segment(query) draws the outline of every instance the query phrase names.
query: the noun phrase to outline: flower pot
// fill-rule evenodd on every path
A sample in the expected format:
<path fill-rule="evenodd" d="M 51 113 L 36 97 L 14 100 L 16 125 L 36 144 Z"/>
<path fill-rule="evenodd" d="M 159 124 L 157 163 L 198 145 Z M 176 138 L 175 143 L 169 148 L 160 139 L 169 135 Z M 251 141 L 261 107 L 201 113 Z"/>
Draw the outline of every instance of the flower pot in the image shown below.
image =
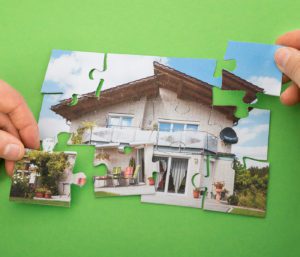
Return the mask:
<path fill-rule="evenodd" d="M 52 198 L 52 194 L 46 193 L 44 197 L 48 199 L 51 199 Z"/>
<path fill-rule="evenodd" d="M 199 198 L 200 194 L 200 191 L 198 190 L 193 190 L 193 196 L 195 199 Z"/>
<path fill-rule="evenodd" d="M 216 188 L 216 193 L 221 193 L 222 192 L 222 188 Z"/>
<path fill-rule="evenodd" d="M 124 186 L 129 186 L 130 183 L 129 178 L 124 178 Z"/>
<path fill-rule="evenodd" d="M 149 185 L 154 185 L 155 183 L 154 179 L 152 178 L 148 178 Z"/>
<path fill-rule="evenodd" d="M 40 198 L 44 198 L 44 193 L 40 192 L 35 192 L 35 197 Z"/>

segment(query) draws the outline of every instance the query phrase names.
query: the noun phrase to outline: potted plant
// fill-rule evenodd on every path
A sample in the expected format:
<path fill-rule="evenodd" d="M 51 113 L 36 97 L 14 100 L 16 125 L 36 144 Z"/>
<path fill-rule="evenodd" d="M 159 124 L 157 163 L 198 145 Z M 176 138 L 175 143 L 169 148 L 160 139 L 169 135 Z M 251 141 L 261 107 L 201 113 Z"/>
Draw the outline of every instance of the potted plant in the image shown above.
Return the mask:
<path fill-rule="evenodd" d="M 196 199 L 200 197 L 200 188 L 196 188 L 196 186 L 193 191 L 193 197 Z"/>
<path fill-rule="evenodd" d="M 150 185 L 154 185 L 155 183 L 155 181 L 153 177 L 148 177 L 149 186 Z"/>
<path fill-rule="evenodd" d="M 206 190 L 202 189 L 204 190 L 200 190 L 200 195 L 203 196 L 205 195 Z"/>
<path fill-rule="evenodd" d="M 131 157 L 129 163 L 129 167 L 132 167 L 133 171 L 134 170 L 136 165 L 135 160 L 133 157 Z"/>
<path fill-rule="evenodd" d="M 224 186 L 224 183 L 220 182 L 216 182 L 215 184 L 214 182 L 214 186 L 215 186 L 217 190 L 222 190 Z"/>
<path fill-rule="evenodd" d="M 44 197 L 48 199 L 51 199 L 52 197 L 52 192 L 50 190 L 46 190 L 45 193 Z"/>
<path fill-rule="evenodd" d="M 215 183 L 214 184 L 214 185 L 216 189 L 215 188 L 216 194 L 216 199 L 219 203 L 221 199 L 221 193 L 223 189 L 224 185 L 225 184 L 221 182 L 217 182 Z"/>
<path fill-rule="evenodd" d="M 43 188 L 37 188 L 35 191 L 35 197 L 40 198 L 44 198 L 45 194 L 45 189 Z"/>

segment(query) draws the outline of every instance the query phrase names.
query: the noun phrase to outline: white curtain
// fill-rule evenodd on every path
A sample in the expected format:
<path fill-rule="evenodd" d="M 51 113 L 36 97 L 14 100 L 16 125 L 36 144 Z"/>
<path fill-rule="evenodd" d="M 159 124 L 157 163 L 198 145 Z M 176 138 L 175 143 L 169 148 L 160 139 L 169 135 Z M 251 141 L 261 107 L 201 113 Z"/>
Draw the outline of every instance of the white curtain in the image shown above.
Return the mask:
<path fill-rule="evenodd" d="M 187 171 L 188 164 L 188 160 L 186 159 L 182 159 L 174 158 L 172 159 L 171 170 L 171 175 L 172 175 L 175 188 L 175 193 L 178 193 L 178 190 L 182 182 L 186 175 Z"/>

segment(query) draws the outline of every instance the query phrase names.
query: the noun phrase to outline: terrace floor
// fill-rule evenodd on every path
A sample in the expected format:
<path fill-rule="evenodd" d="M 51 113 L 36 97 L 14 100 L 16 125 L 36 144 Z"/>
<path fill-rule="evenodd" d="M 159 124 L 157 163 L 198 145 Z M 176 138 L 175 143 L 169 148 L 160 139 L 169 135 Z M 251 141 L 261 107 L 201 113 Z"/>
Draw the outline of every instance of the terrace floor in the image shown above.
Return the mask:
<path fill-rule="evenodd" d="M 136 185 L 128 186 L 120 187 L 122 186 L 116 187 L 94 187 L 95 194 L 97 197 L 108 196 L 134 195 L 149 194 L 153 194 L 155 193 L 155 189 L 154 186 L 151 186 L 143 184 L 144 185 Z"/>
<path fill-rule="evenodd" d="M 154 195 L 142 195 L 141 201 L 143 202 L 150 203 L 165 204 L 169 205 L 184 206 L 188 207 L 201 208 L 202 206 L 202 197 L 195 199 L 194 198 L 183 195 L 176 194 L 172 194 L 160 193 L 158 192 Z"/>

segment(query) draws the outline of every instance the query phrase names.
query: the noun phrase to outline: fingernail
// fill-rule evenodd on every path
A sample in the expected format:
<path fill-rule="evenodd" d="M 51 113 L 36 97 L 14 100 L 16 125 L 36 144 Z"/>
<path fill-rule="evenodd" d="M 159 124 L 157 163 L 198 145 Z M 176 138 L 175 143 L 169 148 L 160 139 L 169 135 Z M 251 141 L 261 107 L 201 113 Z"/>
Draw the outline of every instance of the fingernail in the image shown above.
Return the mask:
<path fill-rule="evenodd" d="M 18 159 L 19 158 L 21 149 L 19 145 L 17 144 L 9 144 L 5 146 L 4 152 L 3 155 L 4 153 L 4 158 L 12 160 Z"/>
<path fill-rule="evenodd" d="M 285 47 L 281 47 L 283 48 L 279 48 L 275 53 L 275 60 L 277 64 L 281 67 L 285 67 L 290 56 L 290 49 Z"/>

